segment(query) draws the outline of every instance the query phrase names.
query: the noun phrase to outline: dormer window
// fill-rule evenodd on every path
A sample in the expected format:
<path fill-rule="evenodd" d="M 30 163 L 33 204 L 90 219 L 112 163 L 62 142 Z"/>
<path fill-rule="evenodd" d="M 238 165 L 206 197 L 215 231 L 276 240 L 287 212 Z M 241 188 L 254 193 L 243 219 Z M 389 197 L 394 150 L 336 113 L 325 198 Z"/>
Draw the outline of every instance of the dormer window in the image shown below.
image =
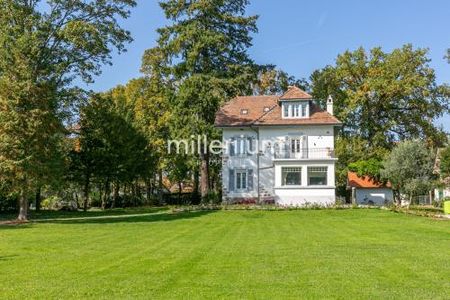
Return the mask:
<path fill-rule="evenodd" d="M 291 102 L 284 101 L 282 104 L 283 118 L 305 118 L 309 117 L 309 104 L 307 101 Z"/>
<path fill-rule="evenodd" d="M 268 112 L 270 109 L 270 107 L 266 106 L 263 108 L 263 112 Z"/>
<path fill-rule="evenodd" d="M 242 114 L 240 115 L 248 115 L 248 109 L 241 109 L 240 113 Z"/>

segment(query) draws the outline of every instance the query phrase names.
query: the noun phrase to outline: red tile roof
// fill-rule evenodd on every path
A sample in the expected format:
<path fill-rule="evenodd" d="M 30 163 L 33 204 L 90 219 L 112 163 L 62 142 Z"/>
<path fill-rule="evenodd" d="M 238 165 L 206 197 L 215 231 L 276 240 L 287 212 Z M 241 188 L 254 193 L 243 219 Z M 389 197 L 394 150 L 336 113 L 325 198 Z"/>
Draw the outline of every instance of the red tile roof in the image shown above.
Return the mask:
<path fill-rule="evenodd" d="M 280 97 L 280 100 L 286 100 L 305 99 L 312 99 L 312 96 L 301 89 L 295 86 L 290 86 L 286 92 Z"/>
<path fill-rule="evenodd" d="M 322 109 L 310 100 L 310 114 L 309 118 L 283 119 L 280 102 L 281 96 L 238 96 L 228 102 L 220 108 L 216 115 L 215 125 L 219 127 L 261 125 L 298 125 L 319 124 L 342 125 L 338 119 Z M 241 112 L 242 109 L 247 109 L 248 113 L 244 115 Z"/>
<path fill-rule="evenodd" d="M 390 188 L 392 187 L 390 182 L 385 183 L 381 182 L 379 182 L 368 176 L 359 177 L 356 172 L 353 172 L 349 171 L 348 174 L 348 185 L 349 187 L 362 188 Z"/>

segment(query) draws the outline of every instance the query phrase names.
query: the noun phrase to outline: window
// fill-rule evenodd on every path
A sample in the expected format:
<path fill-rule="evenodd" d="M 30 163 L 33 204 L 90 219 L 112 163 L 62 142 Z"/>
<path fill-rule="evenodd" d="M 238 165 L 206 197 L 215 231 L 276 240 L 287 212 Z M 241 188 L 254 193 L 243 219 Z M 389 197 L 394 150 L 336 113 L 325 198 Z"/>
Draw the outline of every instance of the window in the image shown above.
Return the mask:
<path fill-rule="evenodd" d="M 236 189 L 239 190 L 243 190 L 247 188 L 247 172 L 244 170 L 237 170 L 236 173 Z"/>
<path fill-rule="evenodd" d="M 301 145 L 301 138 L 292 138 L 291 141 L 291 152 L 294 153 L 300 153 Z"/>
<path fill-rule="evenodd" d="M 304 118 L 308 117 L 308 103 L 303 101 L 304 102 L 283 103 L 283 117 L 286 118 Z"/>
<path fill-rule="evenodd" d="M 307 104 L 305 103 L 304 102 L 301 106 L 301 116 L 303 117 L 307 117 Z"/>
<path fill-rule="evenodd" d="M 282 184 L 283 186 L 290 185 L 301 185 L 301 167 L 282 167 Z"/>
<path fill-rule="evenodd" d="M 327 167 L 308 167 L 308 185 L 327 185 Z"/>
<path fill-rule="evenodd" d="M 247 115 L 248 113 L 248 109 L 241 109 L 241 113 L 240 111 L 241 115 Z"/>
<path fill-rule="evenodd" d="M 239 138 L 237 141 L 237 149 L 236 153 L 239 154 L 246 154 L 246 139 L 242 138 Z"/>
<path fill-rule="evenodd" d="M 232 141 L 230 147 L 231 147 L 230 154 L 231 155 L 243 155 L 252 154 L 251 151 L 253 151 L 252 138 L 250 137 L 242 136 L 233 140 Z"/>
<path fill-rule="evenodd" d="M 293 106 L 293 117 L 299 117 L 300 113 L 299 115 L 300 111 L 300 104 L 295 104 L 291 105 Z"/>
<path fill-rule="evenodd" d="M 287 117 L 285 118 L 289 117 L 289 105 L 286 103 L 283 104 L 284 112 L 284 117 Z"/>

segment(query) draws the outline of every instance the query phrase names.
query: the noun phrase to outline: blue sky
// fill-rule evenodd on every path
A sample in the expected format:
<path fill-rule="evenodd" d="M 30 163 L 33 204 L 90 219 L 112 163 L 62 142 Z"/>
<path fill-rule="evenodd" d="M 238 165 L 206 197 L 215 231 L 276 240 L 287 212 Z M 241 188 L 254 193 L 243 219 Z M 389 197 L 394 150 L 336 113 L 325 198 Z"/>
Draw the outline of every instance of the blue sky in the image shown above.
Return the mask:
<path fill-rule="evenodd" d="M 259 14 L 258 26 L 259 31 L 254 37 L 253 46 L 248 52 L 257 63 L 272 63 L 296 77 L 308 77 L 314 70 L 329 64 L 333 64 L 337 55 L 348 49 L 353 50 L 360 46 L 367 48 L 381 46 L 386 52 L 410 42 L 416 47 L 429 47 L 429 56 L 432 60 L 431 65 L 436 71 L 438 83 L 450 83 L 450 66 L 443 57 L 450 46 L 450 1 L 441 0 L 429 1 L 352 1 L 348 0 L 334 1 L 254 0 L 248 8 L 248 14 Z M 133 10 L 130 18 L 122 22 L 123 26 L 132 32 L 134 42 L 128 46 L 128 53 L 113 56 L 113 66 L 105 66 L 103 72 L 89 88 L 98 91 L 106 90 L 140 75 L 139 71 L 142 55 L 145 49 L 152 47 L 156 44 L 156 29 L 167 23 L 156 0 L 137 0 L 138 6 Z M 450 132 L 450 115 L 435 122 L 443 125 L 446 130 Z"/>

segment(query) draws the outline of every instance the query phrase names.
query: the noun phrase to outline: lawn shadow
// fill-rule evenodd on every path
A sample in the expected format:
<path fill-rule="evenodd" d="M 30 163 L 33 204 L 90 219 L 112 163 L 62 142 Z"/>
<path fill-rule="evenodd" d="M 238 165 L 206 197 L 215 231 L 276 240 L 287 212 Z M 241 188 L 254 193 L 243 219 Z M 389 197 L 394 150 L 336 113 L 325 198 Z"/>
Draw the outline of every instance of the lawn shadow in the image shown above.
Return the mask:
<path fill-rule="evenodd" d="M 195 211 L 189 212 L 167 213 L 165 212 L 161 213 L 134 215 L 114 216 L 88 217 L 82 218 L 62 219 L 40 220 L 36 220 L 36 223 L 69 224 L 102 224 L 125 223 L 140 223 L 163 222 L 174 221 L 178 220 L 198 218 L 210 214 L 216 211 L 211 210 L 206 211 Z"/>
<path fill-rule="evenodd" d="M 10 260 L 13 258 L 20 256 L 18 255 L 6 255 L 4 256 L 0 256 L 0 262 Z"/>
<path fill-rule="evenodd" d="M 26 223 L 14 224 L 0 223 L 0 231 L 3 230 L 10 230 L 25 229 L 30 228 L 32 225 L 32 223 L 28 222 Z"/>
<path fill-rule="evenodd" d="M 99 209 L 96 209 L 85 211 L 80 210 L 76 211 L 59 211 L 43 210 L 39 212 L 31 211 L 29 217 L 31 221 L 39 220 L 44 219 L 51 219 L 64 218 L 64 219 L 75 218 L 104 217 L 137 214 L 144 214 L 156 213 L 166 211 L 170 208 L 164 207 L 139 207 L 137 208 L 125 208 L 107 209 L 103 210 Z"/>

